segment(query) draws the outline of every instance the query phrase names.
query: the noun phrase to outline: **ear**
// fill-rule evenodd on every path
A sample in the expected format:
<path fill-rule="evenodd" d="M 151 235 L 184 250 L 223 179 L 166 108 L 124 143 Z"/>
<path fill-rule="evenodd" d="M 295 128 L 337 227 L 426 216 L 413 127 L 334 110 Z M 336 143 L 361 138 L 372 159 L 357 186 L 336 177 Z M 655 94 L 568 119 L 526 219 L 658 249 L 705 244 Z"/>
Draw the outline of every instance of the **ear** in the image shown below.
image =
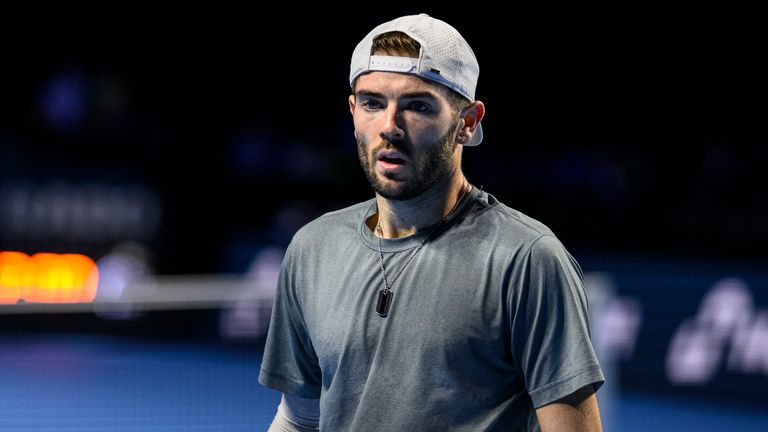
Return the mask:
<path fill-rule="evenodd" d="M 460 117 L 463 122 L 462 126 L 459 131 L 458 138 L 459 142 L 463 144 L 469 141 L 472 137 L 485 114 L 484 104 L 480 101 L 474 101 L 460 112 Z"/>
<path fill-rule="evenodd" d="M 355 97 L 353 94 L 349 96 L 349 103 L 350 113 L 353 114 L 354 114 L 355 102 Z"/>

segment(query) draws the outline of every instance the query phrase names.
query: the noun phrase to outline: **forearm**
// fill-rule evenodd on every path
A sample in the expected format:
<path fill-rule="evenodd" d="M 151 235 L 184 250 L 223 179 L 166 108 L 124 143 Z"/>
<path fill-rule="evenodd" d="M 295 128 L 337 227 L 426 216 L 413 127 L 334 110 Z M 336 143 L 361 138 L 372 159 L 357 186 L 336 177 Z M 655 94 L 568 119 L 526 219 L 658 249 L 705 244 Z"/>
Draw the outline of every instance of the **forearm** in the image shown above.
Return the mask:
<path fill-rule="evenodd" d="M 319 399 L 307 399 L 289 395 L 283 394 L 274 419 L 267 432 L 315 432 L 319 431 L 319 419 L 320 415 L 319 404 Z"/>
<path fill-rule="evenodd" d="M 542 432 L 602 432 L 602 424 L 597 401 L 593 386 L 589 385 L 558 401 L 535 410 Z"/>

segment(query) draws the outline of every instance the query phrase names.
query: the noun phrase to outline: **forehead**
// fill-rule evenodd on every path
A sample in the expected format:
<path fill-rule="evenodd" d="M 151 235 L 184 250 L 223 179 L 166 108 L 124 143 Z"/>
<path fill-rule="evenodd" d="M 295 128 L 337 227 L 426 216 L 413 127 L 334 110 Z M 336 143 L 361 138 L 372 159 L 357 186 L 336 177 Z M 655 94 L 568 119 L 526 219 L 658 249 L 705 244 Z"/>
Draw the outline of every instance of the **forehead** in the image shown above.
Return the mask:
<path fill-rule="evenodd" d="M 429 81 L 415 75 L 402 73 L 375 71 L 359 76 L 356 81 L 355 86 L 355 93 L 377 93 L 386 96 L 399 96 L 417 93 L 427 94 L 436 99 L 441 100 L 447 100 L 446 95 L 447 90 L 440 85 Z"/>

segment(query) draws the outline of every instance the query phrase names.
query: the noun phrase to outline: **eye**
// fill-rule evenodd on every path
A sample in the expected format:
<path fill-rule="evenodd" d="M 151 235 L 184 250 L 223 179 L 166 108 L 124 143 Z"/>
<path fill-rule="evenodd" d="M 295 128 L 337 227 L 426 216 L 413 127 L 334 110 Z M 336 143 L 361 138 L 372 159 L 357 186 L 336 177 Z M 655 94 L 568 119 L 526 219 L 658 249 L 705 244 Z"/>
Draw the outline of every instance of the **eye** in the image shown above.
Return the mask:
<path fill-rule="evenodd" d="M 407 106 L 412 110 L 421 113 L 426 113 L 431 111 L 431 108 L 429 104 L 419 101 L 413 101 Z"/>
<path fill-rule="evenodd" d="M 369 99 L 364 99 L 360 102 L 360 106 L 367 110 L 375 110 L 380 109 L 382 108 L 382 104 L 375 100 Z"/>

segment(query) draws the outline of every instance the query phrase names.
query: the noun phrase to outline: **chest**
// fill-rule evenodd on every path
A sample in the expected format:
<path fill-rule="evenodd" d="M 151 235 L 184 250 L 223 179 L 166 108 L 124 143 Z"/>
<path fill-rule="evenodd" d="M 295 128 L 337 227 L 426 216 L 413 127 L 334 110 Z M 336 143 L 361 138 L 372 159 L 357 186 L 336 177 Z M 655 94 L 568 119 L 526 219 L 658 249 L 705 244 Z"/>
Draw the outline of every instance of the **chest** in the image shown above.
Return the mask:
<path fill-rule="evenodd" d="M 332 377 L 339 369 L 356 368 L 364 375 L 376 363 L 401 365 L 400 370 L 444 363 L 443 367 L 460 366 L 468 356 L 485 357 L 499 359 L 505 356 L 505 323 L 507 319 L 502 281 L 495 275 L 466 257 L 438 247 L 424 248 L 414 256 L 411 250 L 385 255 L 385 269 L 393 294 L 389 315 L 384 318 L 375 313 L 378 293 L 385 286 L 378 252 L 365 247 L 345 250 L 344 257 L 328 255 L 313 266 L 312 276 L 306 280 L 305 319 L 324 377 Z"/>

